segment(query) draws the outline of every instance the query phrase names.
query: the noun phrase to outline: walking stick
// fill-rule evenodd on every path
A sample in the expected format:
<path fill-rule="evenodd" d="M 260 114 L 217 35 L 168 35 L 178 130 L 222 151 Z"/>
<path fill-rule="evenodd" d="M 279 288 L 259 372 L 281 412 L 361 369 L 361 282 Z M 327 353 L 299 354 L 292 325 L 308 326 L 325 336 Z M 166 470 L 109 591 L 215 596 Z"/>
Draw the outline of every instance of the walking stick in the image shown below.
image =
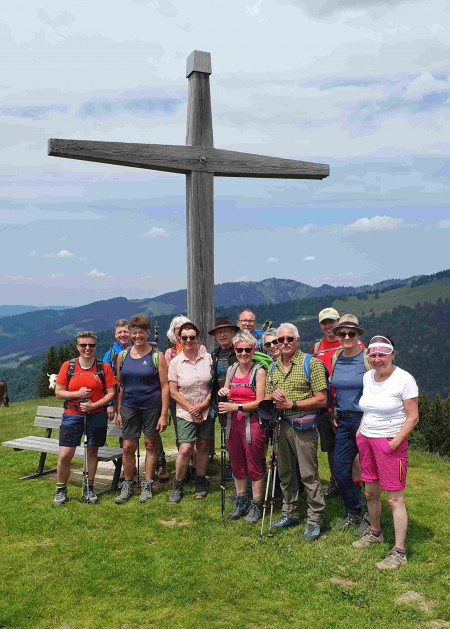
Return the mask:
<path fill-rule="evenodd" d="M 86 411 L 83 415 L 84 433 L 84 448 L 83 471 L 82 494 L 81 502 L 90 502 L 89 493 L 89 480 L 88 457 L 88 453 L 87 424 L 87 420 L 88 414 Z M 83 402 L 87 402 L 89 398 L 86 398 L 81 401 Z"/>
<path fill-rule="evenodd" d="M 138 490 L 140 486 L 140 451 L 139 440 L 138 438 L 137 445 L 137 478 Z"/>
<path fill-rule="evenodd" d="M 269 459 L 267 480 L 266 481 L 266 485 L 264 501 L 263 506 L 263 512 L 261 526 L 260 535 L 258 539 L 261 542 L 263 538 L 264 523 L 267 505 L 267 501 L 269 488 L 273 465 L 274 447 L 274 436 L 272 432 L 272 440 L 271 453 Z"/>
<path fill-rule="evenodd" d="M 226 427 L 226 414 L 219 414 L 219 421 L 221 429 L 221 443 L 220 447 L 221 455 L 221 482 L 220 486 L 221 490 L 221 509 L 222 527 L 225 528 L 225 471 L 226 449 L 226 437 L 225 433 Z M 220 397 L 218 401 L 227 401 L 227 397 Z"/>
<path fill-rule="evenodd" d="M 280 428 L 282 416 L 281 410 L 277 415 L 277 422 L 274 431 L 273 443 L 274 459 L 273 468 L 272 491 L 270 505 L 270 510 L 269 527 L 267 535 L 268 539 L 273 537 L 272 528 L 272 524 L 274 501 L 275 490 L 276 480 L 276 474 L 278 463 L 278 456 L 279 442 Z"/>

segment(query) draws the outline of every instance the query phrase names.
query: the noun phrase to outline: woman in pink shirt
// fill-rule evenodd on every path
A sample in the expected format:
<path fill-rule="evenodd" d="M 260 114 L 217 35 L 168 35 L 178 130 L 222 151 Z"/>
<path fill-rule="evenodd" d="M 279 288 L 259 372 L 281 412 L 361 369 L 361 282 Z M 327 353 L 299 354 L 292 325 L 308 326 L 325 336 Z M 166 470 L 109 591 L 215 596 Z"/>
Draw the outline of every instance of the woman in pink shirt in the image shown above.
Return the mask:
<path fill-rule="evenodd" d="M 232 340 L 238 362 L 228 368 L 225 385 L 218 393 L 219 397 L 228 397 L 228 402 L 219 402 L 219 412 L 229 414 L 226 432 L 228 449 L 235 481 L 237 497 L 234 509 L 229 515 L 229 519 L 236 520 L 246 515 L 245 522 L 255 523 L 262 517 L 263 469 L 263 462 L 266 437 L 265 431 L 260 423 L 256 410 L 259 402 L 265 397 L 266 372 L 260 363 L 253 363 L 252 358 L 256 348 L 257 338 L 246 332 L 238 332 Z M 252 482 L 253 497 L 249 509 L 247 494 L 247 474 Z"/>
<path fill-rule="evenodd" d="M 205 473 L 208 461 L 209 447 L 210 424 L 213 420 L 209 415 L 211 395 L 211 356 L 203 346 L 199 346 L 199 331 L 194 323 L 186 322 L 181 326 L 179 333 L 183 350 L 170 361 L 168 378 L 170 394 L 176 402 L 176 417 L 179 448 L 176 464 L 176 474 L 172 492 L 169 498 L 169 503 L 179 503 L 183 496 L 183 483 L 195 445 L 197 456 L 196 462 L 197 470 L 195 485 L 195 498 L 200 499 L 206 497 L 207 493 Z"/>

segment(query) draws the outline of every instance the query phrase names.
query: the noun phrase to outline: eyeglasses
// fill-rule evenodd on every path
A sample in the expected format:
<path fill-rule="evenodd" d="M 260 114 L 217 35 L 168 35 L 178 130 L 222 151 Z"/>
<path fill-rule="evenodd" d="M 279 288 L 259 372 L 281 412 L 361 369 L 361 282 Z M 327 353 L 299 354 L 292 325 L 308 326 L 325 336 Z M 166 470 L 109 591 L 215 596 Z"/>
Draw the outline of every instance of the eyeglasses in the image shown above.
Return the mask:
<path fill-rule="evenodd" d="M 347 337 L 352 338 L 353 338 L 358 334 L 354 331 L 349 331 L 351 332 L 339 332 L 338 335 L 339 338 L 343 339 Z"/>
<path fill-rule="evenodd" d="M 83 349 L 88 348 L 95 348 L 96 346 L 96 344 L 94 343 L 78 343 L 79 347 Z"/>
<path fill-rule="evenodd" d="M 191 335 L 187 336 L 181 336 L 181 340 L 184 341 L 188 341 L 186 340 L 193 341 L 197 338 L 196 335 Z"/>
<path fill-rule="evenodd" d="M 294 342 L 295 338 L 296 337 L 290 336 L 286 336 L 282 337 L 279 337 L 277 342 L 282 344 L 286 342 L 290 343 Z"/>
<path fill-rule="evenodd" d="M 240 348 L 236 348 L 235 351 L 236 353 L 240 354 L 244 352 L 248 354 L 250 354 L 253 352 L 253 348 L 244 348 L 238 347 Z"/>
<path fill-rule="evenodd" d="M 264 347 L 268 349 L 269 348 L 270 348 L 272 344 L 276 346 L 279 342 L 278 339 L 272 339 L 274 340 L 270 341 L 264 343 Z"/>
<path fill-rule="evenodd" d="M 242 323 L 256 323 L 256 320 L 254 319 L 240 319 L 239 321 Z"/>

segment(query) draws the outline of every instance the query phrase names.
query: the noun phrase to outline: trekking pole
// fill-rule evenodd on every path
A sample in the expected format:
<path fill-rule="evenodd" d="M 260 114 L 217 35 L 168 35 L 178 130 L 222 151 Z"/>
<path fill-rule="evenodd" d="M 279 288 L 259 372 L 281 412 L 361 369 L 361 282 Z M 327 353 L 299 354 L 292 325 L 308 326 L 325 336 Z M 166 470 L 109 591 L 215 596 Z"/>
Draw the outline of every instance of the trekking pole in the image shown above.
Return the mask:
<path fill-rule="evenodd" d="M 140 451 L 139 440 L 138 438 L 137 445 L 137 478 L 138 490 L 140 486 Z"/>
<path fill-rule="evenodd" d="M 279 439 L 281 420 L 282 416 L 282 412 L 279 412 L 277 416 L 277 421 L 276 425 L 274 429 L 274 439 L 273 444 L 274 458 L 273 467 L 272 492 L 270 504 L 270 510 L 269 527 L 267 535 L 268 539 L 273 537 L 272 528 L 272 523 L 274 503 L 275 490 L 276 480 L 276 474 L 278 463 L 278 457 Z"/>
<path fill-rule="evenodd" d="M 219 414 L 219 421 L 221 429 L 221 443 L 220 447 L 221 455 L 221 486 L 220 484 L 221 492 L 221 509 L 222 527 L 225 528 L 225 470 L 226 448 L 226 437 L 225 433 L 226 427 L 226 414 Z M 227 398 L 220 396 L 219 401 L 223 402 L 227 401 Z"/>
<path fill-rule="evenodd" d="M 83 470 L 82 495 L 81 502 L 90 502 L 89 497 L 89 478 L 88 457 L 88 453 L 87 424 L 87 420 L 88 414 L 86 411 L 83 415 L 84 433 L 84 447 Z M 83 402 L 87 402 L 89 398 L 86 398 L 81 401 Z"/>
<path fill-rule="evenodd" d="M 258 539 L 261 542 L 263 538 L 264 523 L 267 505 L 267 501 L 269 488 L 273 465 L 274 449 L 274 436 L 272 432 L 272 443 L 270 456 L 269 461 L 267 478 L 266 483 L 265 494 L 263 506 L 263 512 L 261 526 L 260 535 Z"/>

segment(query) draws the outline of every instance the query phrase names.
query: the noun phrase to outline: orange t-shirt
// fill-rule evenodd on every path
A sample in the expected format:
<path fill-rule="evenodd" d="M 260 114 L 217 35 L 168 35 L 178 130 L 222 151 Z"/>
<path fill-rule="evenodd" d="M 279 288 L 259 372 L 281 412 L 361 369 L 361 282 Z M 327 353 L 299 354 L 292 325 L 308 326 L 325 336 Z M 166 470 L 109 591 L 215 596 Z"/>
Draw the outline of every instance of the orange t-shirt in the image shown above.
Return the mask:
<path fill-rule="evenodd" d="M 77 391 L 82 387 L 91 388 L 90 401 L 94 403 L 98 401 L 104 396 L 103 385 L 101 378 L 97 373 L 96 360 L 90 369 L 83 369 L 80 365 L 77 357 L 74 372 L 70 380 L 67 390 L 72 392 Z M 105 376 L 105 388 L 107 389 L 116 385 L 116 380 L 109 364 L 103 362 L 103 368 Z M 56 382 L 61 385 L 67 387 L 69 361 L 65 361 L 61 367 Z M 70 414 L 83 414 L 76 399 L 68 400 L 69 405 L 64 412 Z M 101 407 L 90 412 L 97 413 L 103 411 L 105 407 Z"/>

